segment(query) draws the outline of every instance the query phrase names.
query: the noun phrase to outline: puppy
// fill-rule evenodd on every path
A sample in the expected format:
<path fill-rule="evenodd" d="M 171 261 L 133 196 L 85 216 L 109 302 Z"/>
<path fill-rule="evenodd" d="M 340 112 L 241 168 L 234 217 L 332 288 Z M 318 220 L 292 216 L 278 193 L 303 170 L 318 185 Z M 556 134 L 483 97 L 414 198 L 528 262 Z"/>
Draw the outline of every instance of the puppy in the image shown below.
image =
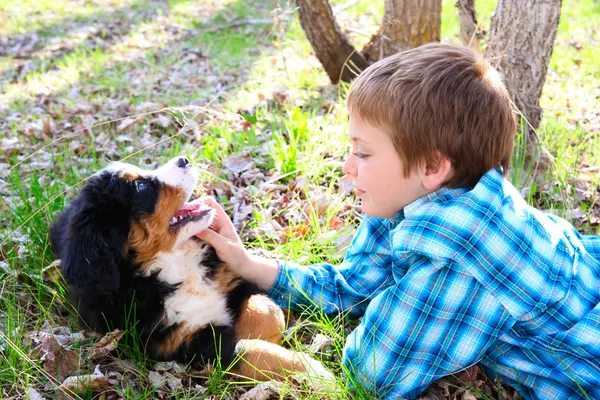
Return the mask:
<path fill-rule="evenodd" d="M 156 170 L 146 171 L 129 164 L 115 162 L 91 177 L 81 191 L 58 217 L 50 230 L 51 243 L 62 263 L 62 273 L 69 287 L 71 299 L 77 308 L 81 319 L 91 329 L 102 333 L 115 328 L 122 329 L 135 324 L 147 354 L 155 360 L 175 360 L 204 367 L 219 359 L 223 368 L 232 365 L 233 372 L 257 380 L 282 379 L 286 370 L 290 373 L 305 373 L 331 379 L 331 374 L 317 361 L 302 353 L 293 352 L 278 345 L 284 325 L 282 310 L 254 285 L 241 279 L 219 260 L 214 249 L 193 235 L 211 226 L 215 211 L 198 201 L 188 202 L 197 180 L 197 171 L 186 158 L 177 157 Z"/>

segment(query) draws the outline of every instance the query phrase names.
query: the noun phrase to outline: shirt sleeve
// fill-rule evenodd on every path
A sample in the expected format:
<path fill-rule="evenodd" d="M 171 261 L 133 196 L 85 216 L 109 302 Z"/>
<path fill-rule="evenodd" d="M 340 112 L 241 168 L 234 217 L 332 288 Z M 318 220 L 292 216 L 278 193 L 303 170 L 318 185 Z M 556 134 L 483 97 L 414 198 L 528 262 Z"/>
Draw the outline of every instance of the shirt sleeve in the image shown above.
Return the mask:
<path fill-rule="evenodd" d="M 300 306 L 313 306 L 318 307 L 326 314 L 345 312 L 354 317 L 362 315 L 374 293 L 392 284 L 389 229 L 386 220 L 365 215 L 350 246 L 343 262 L 337 266 L 324 263 L 307 266 L 303 266 L 290 262 L 281 262 L 277 278 L 268 295 L 282 307 L 298 308 Z"/>
<path fill-rule="evenodd" d="M 369 393 L 382 398 L 413 398 L 425 390 L 432 381 L 461 370 L 477 362 L 500 335 L 514 324 L 514 320 L 498 301 L 471 276 L 449 268 L 431 268 L 431 261 L 423 257 L 416 266 L 419 271 L 413 274 L 409 272 L 398 284 L 386 289 L 370 303 L 360 324 L 349 336 L 345 347 L 343 360 L 350 383 L 355 387 L 359 385 Z"/>
<path fill-rule="evenodd" d="M 596 259 L 600 262 L 600 236 L 584 235 L 581 240 L 583 245 L 588 252 Z"/>

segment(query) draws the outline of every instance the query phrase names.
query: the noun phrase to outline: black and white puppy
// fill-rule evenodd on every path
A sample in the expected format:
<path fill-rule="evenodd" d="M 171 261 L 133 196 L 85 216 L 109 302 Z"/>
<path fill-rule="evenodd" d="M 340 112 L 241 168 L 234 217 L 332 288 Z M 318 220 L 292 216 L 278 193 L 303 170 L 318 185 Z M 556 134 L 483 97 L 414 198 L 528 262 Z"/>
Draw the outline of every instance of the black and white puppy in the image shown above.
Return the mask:
<path fill-rule="evenodd" d="M 241 375 L 260 380 L 282 377 L 285 370 L 327 377 L 332 376 L 319 362 L 301 353 L 292 352 L 278 345 L 284 325 L 282 310 L 252 284 L 243 280 L 218 259 L 213 248 L 193 235 L 211 226 L 215 211 L 198 201 L 188 202 L 197 180 L 197 171 L 186 158 L 177 157 L 154 171 L 145 171 L 132 165 L 116 162 L 92 176 L 50 229 L 51 242 L 62 263 L 62 272 L 68 284 L 71 297 L 84 323 L 93 330 L 103 332 L 116 328 L 123 329 L 135 323 L 148 356 L 160 360 L 172 360 L 204 366 L 219 357 L 223 368 L 234 362 L 233 371 Z"/>

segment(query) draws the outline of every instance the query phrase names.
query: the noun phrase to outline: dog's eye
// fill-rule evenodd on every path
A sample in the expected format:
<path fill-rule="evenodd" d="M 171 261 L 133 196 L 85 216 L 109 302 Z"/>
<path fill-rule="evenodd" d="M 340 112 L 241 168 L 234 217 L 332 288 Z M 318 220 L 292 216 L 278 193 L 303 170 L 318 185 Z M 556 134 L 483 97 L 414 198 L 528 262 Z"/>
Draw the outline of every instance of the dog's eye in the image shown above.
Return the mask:
<path fill-rule="evenodd" d="M 135 181 L 135 187 L 137 192 L 140 192 L 144 190 L 148 187 L 148 184 L 144 182 L 140 181 Z"/>

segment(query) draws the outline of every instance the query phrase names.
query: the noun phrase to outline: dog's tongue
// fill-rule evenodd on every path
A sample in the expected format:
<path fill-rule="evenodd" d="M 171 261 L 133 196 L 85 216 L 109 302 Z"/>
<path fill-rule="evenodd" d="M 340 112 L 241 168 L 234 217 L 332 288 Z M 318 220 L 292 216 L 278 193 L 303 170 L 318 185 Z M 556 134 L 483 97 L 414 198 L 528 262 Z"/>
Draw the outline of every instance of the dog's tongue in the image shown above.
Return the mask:
<path fill-rule="evenodd" d="M 204 209 L 208 207 L 201 200 L 197 199 L 193 201 L 185 204 L 179 210 L 175 212 L 174 217 L 192 215 L 197 215 Z"/>

